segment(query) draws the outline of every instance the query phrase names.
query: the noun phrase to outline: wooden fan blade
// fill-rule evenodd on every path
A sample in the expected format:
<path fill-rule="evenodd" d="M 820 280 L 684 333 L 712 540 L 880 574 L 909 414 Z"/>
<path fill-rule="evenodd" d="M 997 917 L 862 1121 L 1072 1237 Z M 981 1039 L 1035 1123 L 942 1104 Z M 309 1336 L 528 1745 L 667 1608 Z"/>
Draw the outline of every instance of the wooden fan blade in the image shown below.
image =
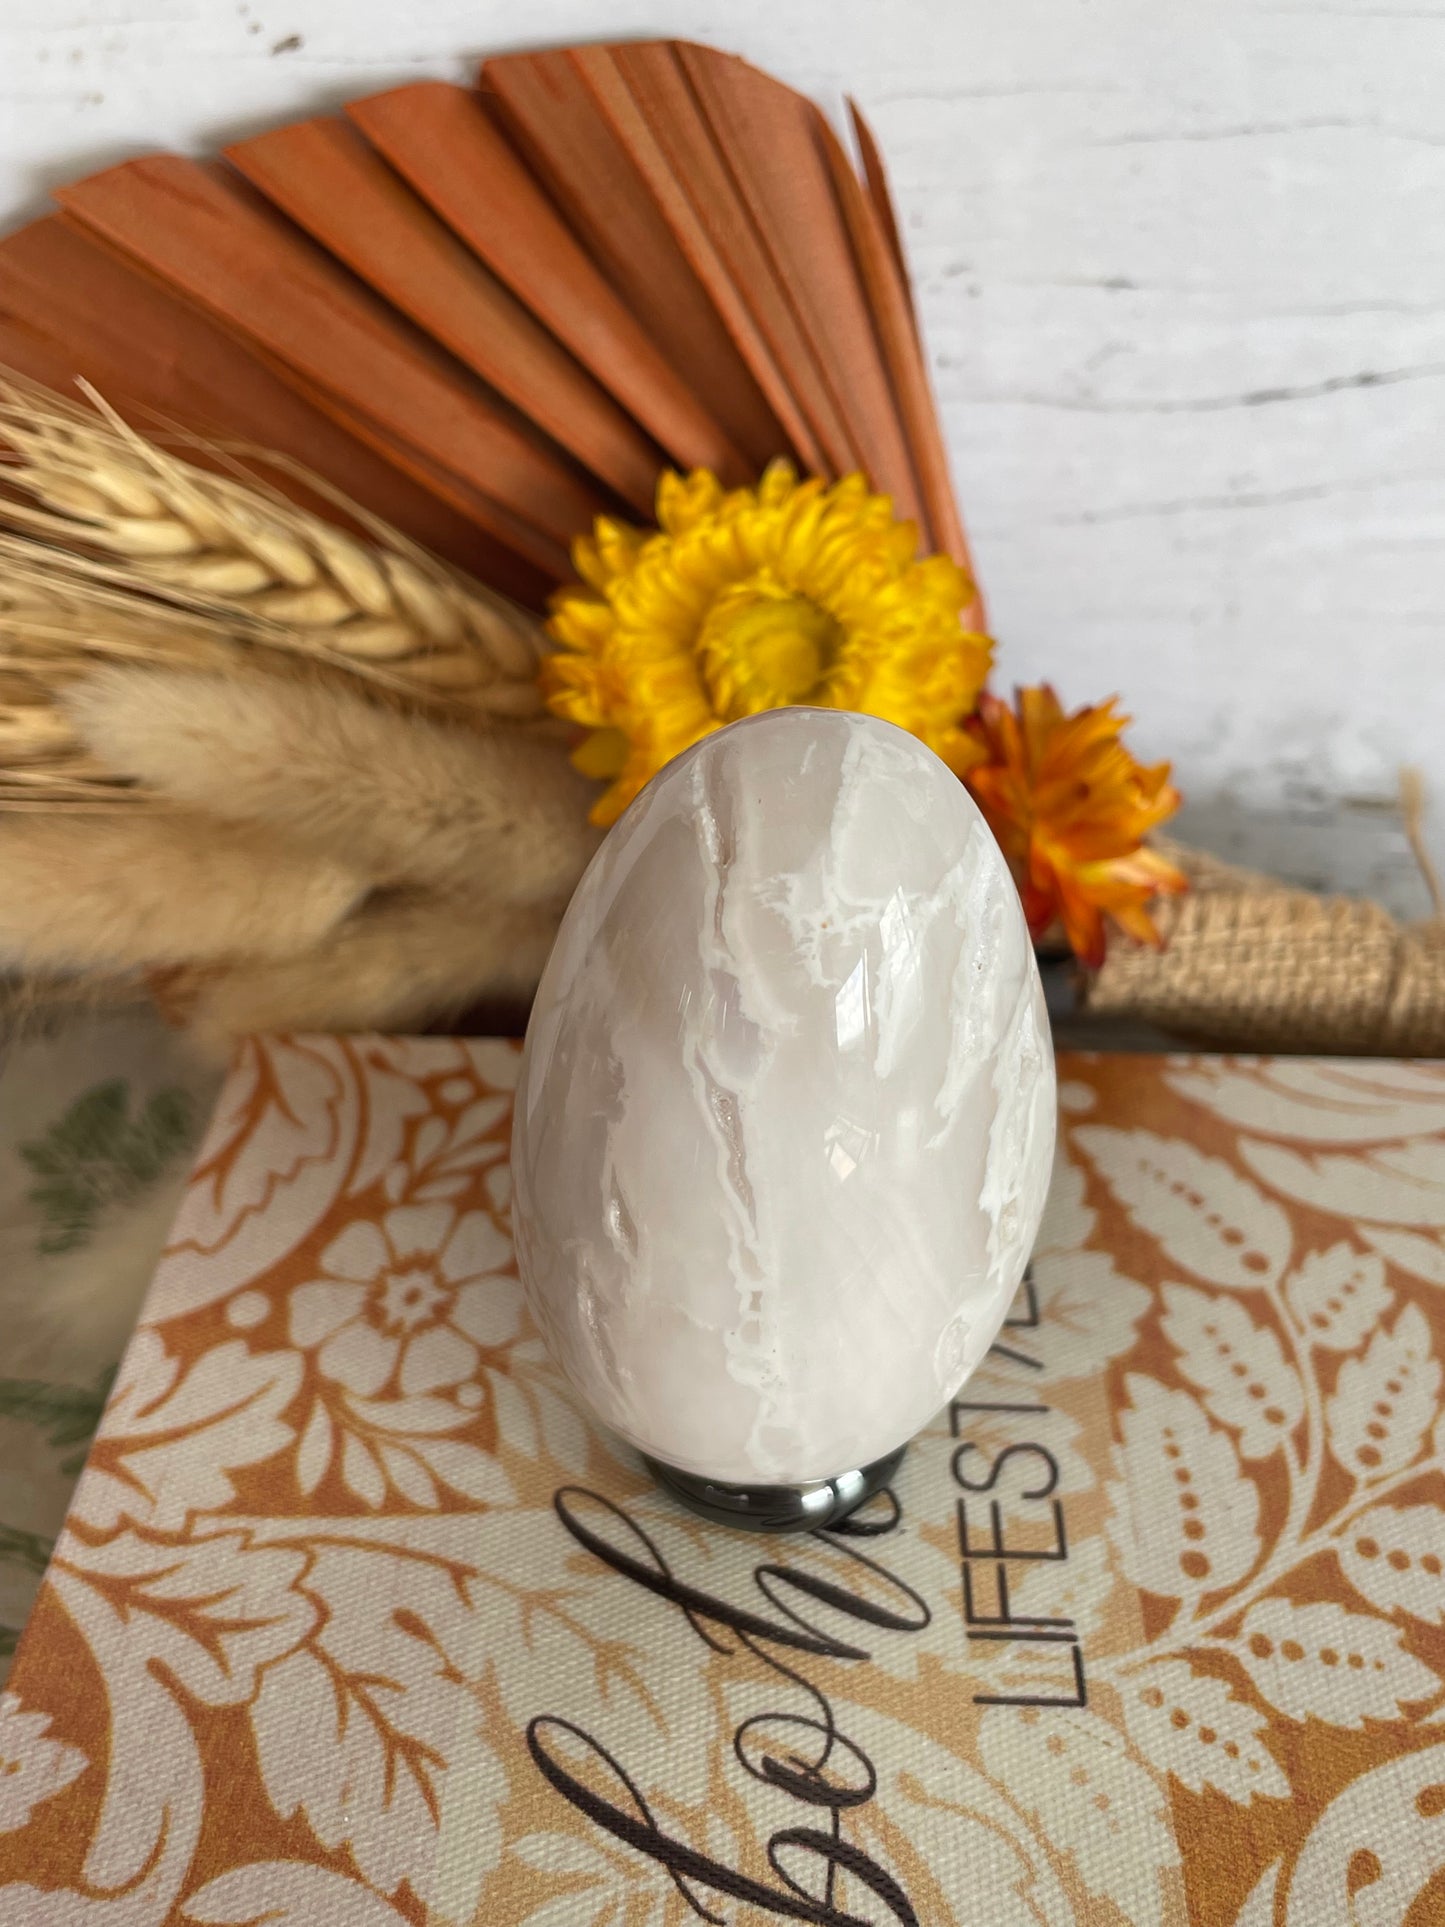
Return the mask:
<path fill-rule="evenodd" d="M 826 129 L 828 156 L 875 320 L 924 502 L 933 545 L 966 568 L 976 582 L 951 483 L 948 459 L 906 280 L 874 197 L 865 191 L 835 135 Z M 981 601 L 976 601 L 968 619 L 976 629 L 985 626 Z"/>
<path fill-rule="evenodd" d="M 242 434 L 334 481 L 388 521 L 531 603 L 569 571 L 568 546 L 600 513 L 652 511 L 658 472 L 669 459 L 743 483 L 784 452 L 825 477 L 861 468 L 935 546 L 968 563 L 897 227 L 876 142 L 852 103 L 862 178 L 814 104 L 735 57 L 684 42 L 662 40 L 508 55 L 484 64 L 477 92 L 433 82 L 402 88 L 234 146 L 231 167 L 162 155 L 120 165 L 57 191 L 63 215 L 0 244 L 0 331 L 13 357 L 31 369 L 81 368 L 124 406 L 150 407 L 206 434 Z"/>
<path fill-rule="evenodd" d="M 454 474 L 544 539 L 526 552 L 541 565 L 604 507 L 606 500 L 413 328 L 282 219 L 238 177 L 216 166 L 160 156 L 121 165 L 57 192 L 66 210 L 293 369 L 317 395 L 330 395 L 401 443 Z M 494 532 L 510 543 L 514 530 L 499 524 Z"/>
<path fill-rule="evenodd" d="M 545 594 L 547 578 L 333 422 L 232 335 L 135 266 L 58 215 L 39 220 L 0 241 L 0 360 L 61 393 L 72 393 L 76 376 L 84 376 L 139 430 L 164 441 L 166 428 L 179 428 L 210 442 L 270 451 L 302 466 L 424 546 L 534 606 Z M 334 520 L 347 520 L 329 496 L 316 494 L 287 469 L 266 469 L 266 478 L 298 503 Z M 205 448 L 185 448 L 186 459 L 206 463 Z"/>
<path fill-rule="evenodd" d="M 527 573 L 527 581 L 547 585 L 539 595 L 534 588 L 526 595 L 504 588 L 531 607 L 543 608 L 552 590 L 573 574 L 569 547 L 542 535 L 448 468 L 442 467 L 411 443 L 400 440 L 372 418 L 354 410 L 322 390 L 313 391 L 314 403 L 343 429 L 464 516 L 485 527 L 495 540 L 510 544 L 513 561 Z M 490 586 L 504 587 L 483 576 Z"/>
<path fill-rule="evenodd" d="M 705 48 L 682 45 L 676 56 L 690 81 L 759 232 L 774 274 L 791 295 L 800 329 L 828 395 L 845 420 L 853 453 L 848 465 L 861 467 L 872 484 L 892 496 L 900 513 L 921 522 L 926 542 L 932 535 L 879 340 L 826 154 L 827 123 L 813 103 L 740 59 Z"/>
<path fill-rule="evenodd" d="M 461 239 L 612 394 L 674 461 L 685 468 L 709 467 L 733 485 L 749 479 L 746 461 L 702 400 L 692 393 L 600 273 L 485 111 L 476 92 L 442 82 L 422 82 L 348 104 L 347 113 L 369 140 Z"/>
<path fill-rule="evenodd" d="M 880 148 L 869 124 L 852 98 L 847 101 L 851 125 L 863 164 L 866 191 L 880 222 L 908 301 L 910 312 L 914 312 L 913 294 L 895 209 Z"/>
<path fill-rule="evenodd" d="M 835 475 L 857 466 L 858 452 L 802 331 L 786 282 L 780 282 L 670 42 L 577 49 L 577 65 L 635 166 L 807 469 Z"/>
<path fill-rule="evenodd" d="M 789 447 L 789 438 L 763 396 L 722 321 L 582 75 L 575 49 L 489 58 L 480 72 L 480 94 L 587 252 L 691 391 L 705 398 L 754 474 Z"/>
<path fill-rule="evenodd" d="M 662 456 L 655 445 L 373 149 L 356 127 L 339 118 L 321 118 L 280 128 L 225 149 L 226 158 L 274 204 L 642 513 L 650 512 Z"/>

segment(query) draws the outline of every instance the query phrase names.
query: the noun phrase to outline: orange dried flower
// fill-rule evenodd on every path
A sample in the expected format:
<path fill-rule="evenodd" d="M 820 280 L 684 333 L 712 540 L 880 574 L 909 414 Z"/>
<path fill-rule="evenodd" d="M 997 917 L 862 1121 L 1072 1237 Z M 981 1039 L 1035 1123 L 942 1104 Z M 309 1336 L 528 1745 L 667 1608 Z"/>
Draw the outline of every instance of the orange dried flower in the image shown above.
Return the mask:
<path fill-rule="evenodd" d="M 1143 846 L 1143 837 L 1173 814 L 1181 799 L 1169 782 L 1170 764 L 1140 766 L 1120 740 L 1129 718 L 1116 712 L 1116 699 L 1066 715 L 1051 685 L 1016 690 L 1016 711 L 991 693 L 983 696 L 971 728 L 984 756 L 964 777 L 1018 879 L 1029 928 L 1036 938 L 1058 920 L 1076 954 L 1092 968 L 1104 960 L 1106 916 L 1135 939 L 1158 946 L 1162 939 L 1146 907 L 1156 895 L 1182 893 L 1188 881 L 1176 867 Z"/>

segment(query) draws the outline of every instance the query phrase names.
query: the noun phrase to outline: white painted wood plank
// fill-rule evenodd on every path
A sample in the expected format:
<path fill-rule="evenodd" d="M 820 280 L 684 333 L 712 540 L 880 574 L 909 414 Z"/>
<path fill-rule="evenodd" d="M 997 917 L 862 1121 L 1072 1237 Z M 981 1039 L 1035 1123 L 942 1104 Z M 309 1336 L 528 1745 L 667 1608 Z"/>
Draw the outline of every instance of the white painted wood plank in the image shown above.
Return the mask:
<path fill-rule="evenodd" d="M 199 151 L 237 134 L 423 73 L 462 78 L 485 49 L 611 34 L 678 33 L 733 47 L 835 107 L 852 90 L 875 123 L 901 200 L 950 445 L 1000 644 L 1000 681 L 1051 675 L 1069 700 L 1122 691 L 1137 717 L 1140 751 L 1175 758 L 1197 829 L 1244 858 L 1383 892 L 1403 911 L 1424 909 L 1388 806 L 1401 762 L 1421 764 L 1432 784 L 1431 836 L 1445 856 L 1445 61 L 1445 1 L 999 0 L 650 0 L 412 0 L 4 0 L 0 7 L 0 224 L 38 209 L 50 184 L 155 145 Z"/>

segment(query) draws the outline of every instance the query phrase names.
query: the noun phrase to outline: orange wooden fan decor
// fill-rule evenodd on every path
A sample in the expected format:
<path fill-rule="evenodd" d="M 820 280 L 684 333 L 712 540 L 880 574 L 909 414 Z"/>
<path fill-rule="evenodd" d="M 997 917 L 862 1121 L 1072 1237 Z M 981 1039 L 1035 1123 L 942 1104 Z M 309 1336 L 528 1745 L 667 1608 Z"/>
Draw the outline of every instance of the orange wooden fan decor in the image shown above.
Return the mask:
<path fill-rule="evenodd" d="M 56 388 L 82 374 L 151 434 L 159 421 L 227 446 L 258 445 L 303 466 L 421 542 L 534 608 L 570 573 L 569 543 L 600 512 L 646 522 L 661 469 L 707 465 L 732 484 L 750 482 L 779 454 L 829 479 L 857 469 L 919 524 L 922 547 L 968 561 L 878 150 L 855 112 L 861 179 L 817 106 L 737 58 L 683 42 L 657 40 L 488 59 L 474 89 L 426 81 L 239 143 L 209 164 L 163 155 L 124 163 L 58 190 L 59 211 L 0 242 L 0 360 Z M 277 483 L 302 497 L 305 485 L 281 473 Z"/>

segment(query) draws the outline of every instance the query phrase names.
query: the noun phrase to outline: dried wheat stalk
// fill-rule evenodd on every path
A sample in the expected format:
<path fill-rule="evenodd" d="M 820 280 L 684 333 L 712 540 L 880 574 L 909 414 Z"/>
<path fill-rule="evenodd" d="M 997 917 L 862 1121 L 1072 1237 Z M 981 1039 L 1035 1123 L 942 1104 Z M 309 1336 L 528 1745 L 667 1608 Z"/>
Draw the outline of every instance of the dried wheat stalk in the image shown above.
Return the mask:
<path fill-rule="evenodd" d="M 66 687 L 100 663 L 330 676 L 409 706 L 477 725 L 516 724 L 549 737 L 556 727 L 541 715 L 535 668 L 544 637 L 534 618 L 424 552 L 313 477 L 303 478 L 371 536 L 367 542 L 303 510 L 250 474 L 216 473 L 191 465 L 135 433 L 95 395 L 87 410 L 0 368 L 0 809 L 93 810 L 152 800 L 148 791 L 109 772 L 84 751 L 63 710 Z"/>
<path fill-rule="evenodd" d="M 62 550 L 74 575 L 151 595 L 202 614 L 245 618 L 255 625 L 252 641 L 321 659 L 415 700 L 500 720 L 533 718 L 540 708 L 535 682 L 541 627 L 525 613 L 421 550 L 362 509 L 335 495 L 339 507 L 373 538 L 367 543 L 301 509 L 253 476 L 217 474 L 185 462 L 134 432 L 91 390 L 89 411 L 11 373 L 0 373 L 0 518 L 36 556 L 44 546 Z M 18 545 L 12 539 L 0 561 L 0 594 L 9 580 Z M 307 477 L 313 491 L 335 496 L 320 479 Z"/>

